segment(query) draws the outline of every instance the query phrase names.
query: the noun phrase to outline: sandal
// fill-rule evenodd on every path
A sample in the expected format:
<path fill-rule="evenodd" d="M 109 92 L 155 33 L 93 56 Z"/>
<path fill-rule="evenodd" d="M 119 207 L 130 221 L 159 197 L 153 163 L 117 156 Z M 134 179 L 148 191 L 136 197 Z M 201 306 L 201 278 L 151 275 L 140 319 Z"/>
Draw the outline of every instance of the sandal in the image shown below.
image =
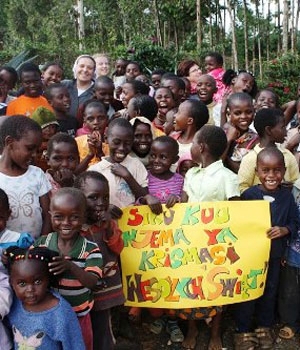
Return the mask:
<path fill-rule="evenodd" d="M 253 350 L 257 348 L 258 348 L 259 344 L 258 337 L 257 339 L 256 333 L 238 333 L 234 335 L 234 342 L 235 350 Z"/>
<path fill-rule="evenodd" d="M 274 348 L 274 342 L 275 338 L 274 334 L 270 328 L 266 327 L 263 327 L 255 329 L 255 332 L 259 341 L 259 343 L 260 349 L 271 350 Z"/>
<path fill-rule="evenodd" d="M 295 333 L 292 328 L 291 328 L 288 326 L 284 326 L 284 327 L 280 329 L 279 333 L 279 337 L 283 339 L 290 339 L 294 337 Z"/>
<path fill-rule="evenodd" d="M 160 334 L 165 327 L 167 322 L 165 318 L 162 317 L 157 319 L 153 322 L 151 323 L 150 327 L 150 331 L 155 334 L 157 335 Z"/>
<path fill-rule="evenodd" d="M 179 343 L 183 342 L 184 338 L 184 336 L 176 321 L 168 321 L 166 328 L 167 333 L 169 333 L 171 342 L 174 343 Z"/>

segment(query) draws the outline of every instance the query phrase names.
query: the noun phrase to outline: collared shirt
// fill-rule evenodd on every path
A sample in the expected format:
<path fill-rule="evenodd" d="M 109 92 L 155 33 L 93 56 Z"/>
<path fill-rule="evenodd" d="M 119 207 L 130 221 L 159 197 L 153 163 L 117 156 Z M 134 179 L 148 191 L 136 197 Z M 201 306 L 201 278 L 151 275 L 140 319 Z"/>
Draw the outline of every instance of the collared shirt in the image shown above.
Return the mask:
<path fill-rule="evenodd" d="M 238 177 L 240 190 L 242 192 L 248 188 L 255 185 L 260 184 L 260 181 L 255 171 L 256 167 L 257 156 L 259 152 L 263 149 L 258 144 L 246 155 L 242 159 L 238 173 Z M 286 169 L 284 177 L 284 181 L 290 182 L 294 183 L 299 177 L 299 170 L 297 162 L 293 154 L 288 150 L 277 144 L 278 149 L 283 153 Z"/>
<path fill-rule="evenodd" d="M 206 167 L 207 168 L 195 167 L 191 168 L 186 174 L 183 190 L 186 192 L 189 198 L 189 202 L 218 201 L 223 201 L 231 198 L 240 196 L 238 185 L 238 180 L 237 175 L 230 170 L 225 168 L 221 160 L 219 160 Z"/>

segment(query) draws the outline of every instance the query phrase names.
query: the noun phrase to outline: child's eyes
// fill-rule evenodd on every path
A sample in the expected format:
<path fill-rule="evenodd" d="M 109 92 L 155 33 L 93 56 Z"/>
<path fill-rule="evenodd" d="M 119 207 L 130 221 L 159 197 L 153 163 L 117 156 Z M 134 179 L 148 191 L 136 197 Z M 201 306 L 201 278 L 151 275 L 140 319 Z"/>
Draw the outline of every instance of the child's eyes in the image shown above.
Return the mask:
<path fill-rule="evenodd" d="M 34 281 L 35 286 L 36 285 L 39 285 L 43 282 L 39 279 L 38 279 Z"/>
<path fill-rule="evenodd" d="M 19 281 L 21 282 L 18 282 L 18 286 L 23 287 L 27 284 L 23 281 Z"/>
<path fill-rule="evenodd" d="M 88 196 L 87 198 L 91 200 L 96 201 L 98 198 L 98 196 L 94 195 L 92 196 Z"/>

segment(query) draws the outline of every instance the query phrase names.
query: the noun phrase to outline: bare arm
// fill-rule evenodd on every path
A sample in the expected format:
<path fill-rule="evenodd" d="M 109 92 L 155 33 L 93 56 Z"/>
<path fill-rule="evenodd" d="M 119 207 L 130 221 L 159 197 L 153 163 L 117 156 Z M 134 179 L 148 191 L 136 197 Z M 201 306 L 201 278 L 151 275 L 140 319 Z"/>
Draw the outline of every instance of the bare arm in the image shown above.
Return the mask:
<path fill-rule="evenodd" d="M 40 205 L 42 209 L 42 222 L 43 220 L 42 226 L 41 235 L 46 235 L 52 231 L 52 227 L 51 222 L 49 211 L 50 199 L 48 193 L 39 198 Z"/>

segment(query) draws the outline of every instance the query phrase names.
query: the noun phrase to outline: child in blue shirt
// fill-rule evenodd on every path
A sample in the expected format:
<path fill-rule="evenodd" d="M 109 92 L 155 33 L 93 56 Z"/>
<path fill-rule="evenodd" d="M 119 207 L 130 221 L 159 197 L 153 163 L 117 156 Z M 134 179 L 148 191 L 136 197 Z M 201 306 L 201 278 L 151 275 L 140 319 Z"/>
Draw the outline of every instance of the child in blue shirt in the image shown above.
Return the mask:
<path fill-rule="evenodd" d="M 256 171 L 261 184 L 253 186 L 244 191 L 240 197 L 244 200 L 266 200 L 270 202 L 271 222 L 271 226 L 267 233 L 267 237 L 271 239 L 271 248 L 265 288 L 263 295 L 258 299 L 242 303 L 235 305 L 235 318 L 237 330 L 235 337 L 235 348 L 240 349 L 247 346 L 250 348 L 258 345 L 264 349 L 274 349 L 274 335 L 272 331 L 272 326 L 274 325 L 276 301 L 279 283 L 279 279 L 281 260 L 283 258 L 289 235 L 293 236 L 297 230 L 298 216 L 295 201 L 289 189 L 281 185 L 286 170 L 285 166 L 284 157 L 281 151 L 275 147 L 265 147 L 258 155 L 257 160 Z M 254 316 L 255 316 L 255 326 L 252 325 Z"/>

